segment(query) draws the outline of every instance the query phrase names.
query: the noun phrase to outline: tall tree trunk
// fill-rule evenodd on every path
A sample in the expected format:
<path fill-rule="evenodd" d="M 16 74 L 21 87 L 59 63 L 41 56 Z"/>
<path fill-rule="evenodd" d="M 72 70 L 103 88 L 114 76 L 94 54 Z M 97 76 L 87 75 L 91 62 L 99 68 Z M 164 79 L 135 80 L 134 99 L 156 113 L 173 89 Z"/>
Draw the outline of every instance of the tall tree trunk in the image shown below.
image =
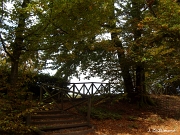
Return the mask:
<path fill-rule="evenodd" d="M 116 32 L 116 16 L 114 12 L 115 12 L 114 2 L 113 1 L 112 8 L 113 9 L 112 14 L 110 18 L 113 23 L 111 23 L 110 27 L 112 32 L 111 33 L 111 38 L 115 47 L 117 47 L 117 52 L 119 64 L 121 69 L 121 73 L 124 83 L 124 89 L 127 94 L 128 94 L 128 98 L 132 99 L 134 97 L 133 93 L 134 89 L 132 78 L 130 73 L 130 69 L 131 65 L 129 60 L 126 58 L 124 50 L 125 50 L 118 36 L 120 35 L 118 34 L 120 33 Z"/>
<path fill-rule="evenodd" d="M 133 97 L 134 88 L 132 78 L 130 72 L 130 64 L 129 60 L 125 57 L 124 49 L 120 40 L 118 37 L 118 34 L 116 33 L 111 33 L 111 37 L 114 43 L 114 44 L 117 48 L 118 60 L 121 68 L 122 76 L 124 83 L 125 92 L 127 92 L 129 98 L 132 99 Z"/>
<path fill-rule="evenodd" d="M 113 1 L 112 8 L 113 9 L 114 9 L 111 16 L 110 17 L 111 21 L 113 22 L 110 26 L 112 32 L 111 33 L 111 38 L 113 42 L 115 47 L 117 47 L 118 60 L 120 65 L 121 70 L 121 74 L 124 82 L 124 86 L 125 92 L 127 92 L 129 98 L 131 99 L 133 98 L 133 94 L 134 88 L 132 78 L 130 72 L 130 66 L 131 68 L 129 60 L 126 58 L 123 45 L 118 36 L 119 34 L 120 33 L 116 32 L 116 23 L 115 21 L 116 19 L 114 11 L 115 12 L 114 2 Z"/>
<path fill-rule="evenodd" d="M 133 100 L 138 103 L 139 107 L 145 106 L 148 105 L 155 105 L 155 104 L 151 98 L 150 99 L 149 95 L 146 90 L 145 79 L 145 74 L 144 67 L 143 63 L 141 63 L 137 65 L 136 68 L 136 82 L 135 93 L 134 98 Z"/>
<path fill-rule="evenodd" d="M 139 103 L 140 107 L 141 106 L 148 104 L 152 105 L 153 103 L 148 95 L 146 91 L 145 80 L 145 70 L 144 63 L 142 62 L 136 62 L 136 79 L 135 94 L 133 100 L 135 102 Z M 141 20 L 142 13 L 141 12 L 141 5 L 140 1 L 136 0 L 132 0 L 132 7 L 131 14 L 133 21 L 134 22 L 132 26 L 133 28 L 134 41 L 135 43 L 134 50 L 132 51 L 137 52 L 138 52 L 142 50 L 144 48 L 139 47 L 138 42 L 137 44 L 136 40 L 141 37 L 142 33 L 142 30 L 136 29 L 138 28 L 138 24 Z"/>
<path fill-rule="evenodd" d="M 11 86 L 15 88 L 17 84 L 16 84 L 18 80 L 19 63 L 22 50 L 23 50 L 24 44 L 23 46 L 24 42 L 24 32 L 26 24 L 27 14 L 27 13 L 23 11 L 19 15 L 19 20 L 18 25 L 15 31 L 16 35 L 15 35 L 16 37 L 14 42 L 13 44 L 12 42 L 13 46 L 12 54 L 9 53 L 11 60 L 11 73 L 10 78 Z M 23 0 L 23 1 L 21 6 L 22 10 L 27 7 L 30 1 L 31 0 Z"/>
<path fill-rule="evenodd" d="M 132 99 L 134 96 L 134 88 L 132 78 L 130 72 L 130 67 L 129 63 L 130 64 L 126 58 L 125 59 L 125 55 L 123 52 L 123 54 L 119 52 L 118 53 L 118 58 L 121 69 L 123 80 L 124 80 L 125 92 L 127 92 L 129 98 Z"/>
<path fill-rule="evenodd" d="M 12 60 L 11 63 L 11 70 L 10 81 L 11 85 L 16 85 L 18 78 L 18 70 L 19 64 L 18 60 Z"/>
<path fill-rule="evenodd" d="M 144 65 L 142 63 L 139 63 L 136 67 L 136 82 L 135 93 L 139 96 L 144 96 L 144 94 L 146 94 L 145 78 Z"/>

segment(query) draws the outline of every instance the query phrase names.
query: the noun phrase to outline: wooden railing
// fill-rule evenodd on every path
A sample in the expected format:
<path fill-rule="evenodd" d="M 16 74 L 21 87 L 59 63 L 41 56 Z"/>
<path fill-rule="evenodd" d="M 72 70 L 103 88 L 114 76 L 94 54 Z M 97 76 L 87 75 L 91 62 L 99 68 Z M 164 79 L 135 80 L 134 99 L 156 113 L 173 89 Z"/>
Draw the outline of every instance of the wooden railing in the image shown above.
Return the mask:
<path fill-rule="evenodd" d="M 40 86 L 41 87 L 40 92 L 40 101 L 42 101 L 43 93 L 43 89 L 47 94 L 51 96 L 59 95 L 63 92 L 67 93 L 71 98 L 78 98 L 80 96 L 84 96 L 84 97 L 89 95 L 93 96 L 93 95 L 110 94 L 116 94 L 124 92 L 122 91 L 121 90 L 117 83 L 110 83 L 92 82 L 84 82 L 82 83 L 69 83 L 68 82 L 67 87 L 64 88 L 58 87 L 55 85 L 42 83 Z M 54 94 L 54 92 L 56 92 L 55 95 Z M 50 89 L 52 90 L 47 90 Z M 60 99 L 60 96 L 59 97 Z"/>
<path fill-rule="evenodd" d="M 87 113 L 86 117 L 88 122 L 90 123 L 91 105 L 92 96 L 96 95 L 107 94 L 113 94 L 122 93 L 120 89 L 118 91 L 118 84 L 114 83 L 109 83 L 91 82 L 85 82 L 83 83 L 70 83 L 66 86 L 68 87 L 61 88 L 51 84 L 48 84 L 42 83 L 38 86 L 40 86 L 40 102 L 47 102 L 48 100 L 53 101 L 53 102 L 56 106 L 57 109 L 64 111 L 71 110 L 69 109 L 76 108 L 77 110 L 77 107 L 86 102 L 87 104 Z M 64 99 L 65 97 L 68 98 L 72 105 L 70 107 L 66 108 L 64 108 Z M 74 99 L 79 99 L 77 98 L 82 98 L 81 102 L 77 103 L 74 103 Z M 28 117 L 28 122 L 26 123 L 30 123 L 30 114 Z"/>
<path fill-rule="evenodd" d="M 51 100 L 55 104 L 57 109 L 61 110 L 62 112 L 67 111 L 73 108 L 76 108 L 74 109 L 78 110 L 78 106 L 82 105 L 83 103 L 87 103 L 87 113 L 86 118 L 88 123 L 90 124 L 90 120 L 91 106 L 91 95 L 84 95 L 78 91 L 72 91 L 67 87 L 68 88 L 63 88 L 57 87 L 53 85 L 47 84 L 42 83 L 40 86 L 40 102 L 46 102 L 47 100 Z M 67 101 L 67 97 L 68 99 L 68 100 L 71 105 L 72 106 L 64 107 L 64 103 L 65 97 Z M 74 102 L 76 98 L 81 98 L 80 102 Z M 75 96 L 72 96 L 73 95 Z"/>
<path fill-rule="evenodd" d="M 84 95 L 93 95 L 108 94 L 114 94 L 121 93 L 121 91 L 116 89 L 118 88 L 117 86 L 119 85 L 116 83 L 110 83 L 94 82 L 85 82 L 83 83 L 69 83 L 68 86 L 69 90 L 71 91 L 80 93 Z M 75 98 L 76 98 L 74 94 L 73 96 Z"/>

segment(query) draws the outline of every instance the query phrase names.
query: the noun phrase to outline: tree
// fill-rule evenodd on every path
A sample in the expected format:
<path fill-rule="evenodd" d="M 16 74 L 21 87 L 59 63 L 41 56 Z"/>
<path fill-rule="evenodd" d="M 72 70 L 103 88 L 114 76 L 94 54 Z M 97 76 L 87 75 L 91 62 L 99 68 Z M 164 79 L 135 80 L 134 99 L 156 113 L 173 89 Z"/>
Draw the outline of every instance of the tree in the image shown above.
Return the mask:
<path fill-rule="evenodd" d="M 92 40 L 97 33 L 101 33 L 101 29 L 99 26 L 103 17 L 106 13 L 108 14 L 107 6 L 108 2 L 100 1 L 77 1 L 73 2 L 67 1 L 53 1 L 49 0 L 39 1 L 33 1 L 29 0 L 17 1 L 10 2 L 10 1 L 3 0 L 1 3 L 1 26 L 2 30 L 0 34 L 1 45 L 6 53 L 7 58 L 9 58 L 11 63 L 11 84 L 14 85 L 18 79 L 19 66 L 27 62 L 29 58 L 35 68 L 39 65 L 45 66 L 47 60 L 57 60 L 57 63 L 65 63 L 69 60 L 74 59 L 74 48 L 81 50 L 83 48 L 88 48 L 90 47 L 88 43 Z M 6 6 L 9 2 L 12 6 L 11 10 L 8 8 Z M 83 41 L 85 43 L 82 45 Z"/>
<path fill-rule="evenodd" d="M 115 1 L 117 6 L 114 5 L 114 2 L 111 6 L 111 13 L 109 17 L 109 21 L 105 23 L 102 27 L 104 27 L 111 35 L 111 41 L 101 41 L 102 47 L 101 49 L 104 50 L 105 53 L 100 54 L 102 58 L 101 59 L 103 64 L 98 66 L 94 66 L 91 71 L 97 73 L 101 71 L 100 75 L 106 76 L 102 74 L 111 75 L 115 72 L 115 79 L 121 81 L 123 80 L 124 88 L 132 102 L 147 103 L 147 102 L 151 103 L 150 99 L 147 96 L 145 85 L 145 67 L 144 62 L 137 58 L 141 55 L 143 48 L 138 42 L 141 37 L 142 33 L 142 29 L 137 29 L 139 23 L 142 19 L 143 15 L 143 9 L 146 4 L 142 1 Z M 102 73 L 102 70 L 97 70 L 102 68 L 107 69 L 107 66 L 109 69 Z M 94 61 L 96 60 L 90 59 Z M 108 73 L 111 72 L 111 74 Z"/>
<path fill-rule="evenodd" d="M 143 11 L 142 9 L 144 8 L 145 4 L 144 2 L 139 0 L 140 1 L 129 1 L 125 3 L 125 1 L 119 2 L 119 12 L 117 11 L 116 10 L 112 18 L 116 23 L 110 28 L 114 31 L 111 32 L 111 37 L 114 44 L 114 46 L 118 47 L 121 49 L 117 49 L 118 58 L 120 66 L 121 72 L 122 77 L 124 82 L 125 90 L 128 94 L 128 96 L 131 100 L 133 102 L 137 102 L 141 105 L 144 103 L 148 104 L 149 102 L 151 105 L 151 102 L 147 95 L 146 91 L 145 82 L 145 66 L 143 61 L 139 61 L 136 56 L 138 56 L 139 57 L 144 47 L 140 45 L 138 41 L 141 37 L 142 35 L 142 31 L 141 29 L 137 29 L 138 25 L 138 24 L 141 20 L 143 16 Z M 122 30 L 122 32 L 116 31 L 117 27 L 120 27 Z M 123 19 L 125 18 L 125 22 L 123 22 L 124 20 Z M 134 78 L 133 76 L 134 73 Z"/>
<path fill-rule="evenodd" d="M 33 58 L 32 56 L 36 53 L 33 53 L 39 49 L 33 50 L 33 48 L 37 48 L 38 44 L 34 42 L 38 41 L 39 36 L 42 31 L 42 29 L 37 29 L 41 27 L 45 28 L 44 27 L 46 26 L 39 23 L 34 22 L 34 18 L 36 21 L 37 13 L 41 11 L 40 10 L 39 4 L 30 0 L 16 1 L 10 2 L 12 1 L 7 1 L 3 0 L 2 2 L 1 0 L 1 12 L 0 10 L 1 16 L 1 31 L 0 36 L 1 44 L 3 48 L 7 58 L 5 59 L 10 59 L 11 67 L 10 65 L 11 70 L 11 74 L 10 79 L 11 84 L 15 86 L 17 82 L 18 78 L 19 66 L 26 62 L 29 58 Z M 6 6 L 8 5 L 8 4 L 13 6 L 11 8 Z"/>
<path fill-rule="evenodd" d="M 59 76 L 67 77 L 73 73 L 77 75 L 78 71 L 76 69 L 81 63 L 86 61 L 88 56 L 85 54 L 89 54 L 99 44 L 93 44 L 96 43 L 96 37 L 101 34 L 106 30 L 101 27 L 103 23 L 108 21 L 108 15 L 110 12 L 109 6 L 108 6 L 111 1 L 95 0 L 88 0 L 86 1 L 77 1 L 72 3 L 70 2 L 64 3 L 62 7 L 56 6 L 59 1 L 53 1 L 51 10 L 52 14 L 51 25 L 46 29 L 47 37 L 51 36 L 51 38 L 44 38 L 47 42 L 53 46 L 53 49 L 49 50 L 43 52 L 44 56 L 44 60 L 45 59 L 53 60 L 51 64 L 53 64 L 52 68 L 59 70 L 56 75 Z"/>
<path fill-rule="evenodd" d="M 31 102 L 27 101 L 26 93 L 21 92 L 26 89 L 25 85 L 27 80 L 26 75 L 22 69 L 23 65 L 32 66 L 37 69 L 41 66 L 45 66 L 47 60 L 57 60 L 57 63 L 65 63 L 69 60 L 74 59 L 74 54 L 76 54 L 85 48 L 89 48 L 93 47 L 89 44 L 93 39 L 95 35 L 101 33 L 102 30 L 100 26 L 102 17 L 106 18 L 105 14 L 108 13 L 108 4 L 102 0 L 99 1 L 93 0 L 84 1 L 80 0 L 75 1 L 45 0 L 24 0 L 18 1 L 2 0 L 0 2 L 1 6 L 0 11 L 1 16 L 0 19 L 0 40 L 2 48 L 3 48 L 2 53 L 6 52 L 5 56 L 8 64 L 10 63 L 10 87 L 7 87 L 8 91 L 8 98 L 2 94 L 0 94 L 2 100 L 1 114 L 2 114 L 0 126 L 2 127 L 0 130 L 6 131 L 10 134 L 17 134 L 15 133 L 23 134 L 29 131 L 23 124 L 22 116 L 28 113 Z M 4 87 L 4 83 L 8 85 L 5 78 L 1 80 L 0 85 Z M 5 76 L 3 73 L 5 71 L 0 71 L 0 75 Z M 13 7 L 6 7 L 8 3 Z"/>
<path fill-rule="evenodd" d="M 101 27 L 111 34 L 112 41 L 108 40 L 95 41 L 93 50 L 88 52 L 84 55 L 80 55 L 81 59 L 83 56 L 82 69 L 84 70 L 88 68 L 90 72 L 93 76 L 97 74 L 102 76 L 106 79 L 106 76 L 115 75 L 117 79 L 121 80 L 123 78 L 125 89 L 132 101 L 136 101 L 140 103 L 140 105 L 147 104 L 152 104 L 147 92 L 146 86 L 147 86 L 149 77 L 147 79 L 147 75 L 157 74 L 161 64 L 165 62 L 170 55 L 176 54 L 171 52 L 175 49 L 168 47 L 168 43 L 170 43 L 173 41 L 178 41 L 178 32 L 177 25 L 172 27 L 177 30 L 177 31 L 173 31 L 177 35 L 169 34 L 172 32 L 163 29 L 168 29 L 167 25 L 164 24 L 167 20 L 163 18 L 168 18 L 169 13 L 169 9 L 174 9 L 177 5 L 177 3 L 170 4 L 170 1 L 152 1 L 150 4 L 150 1 L 147 2 L 140 0 L 137 1 L 116 1 L 116 3 L 120 5 L 116 7 L 111 3 L 111 12 L 109 17 L 109 21 L 105 22 Z M 160 54 L 154 55 L 151 54 L 156 50 L 160 52 L 163 51 L 161 56 L 157 56 Z M 174 16 L 178 21 L 178 7 Z M 173 62 L 169 67 L 169 68 L 173 68 Z M 166 69 L 162 72 L 165 76 Z M 173 19 L 171 23 L 177 22 Z M 165 45 L 165 48 L 160 48 Z M 159 67 L 154 68 L 155 65 Z M 94 46 L 98 44 L 98 47 Z M 119 65 L 116 63 L 119 62 Z M 164 11 L 162 10 L 167 9 Z M 83 58 L 86 57 L 87 59 Z"/>
<path fill-rule="evenodd" d="M 179 38 L 179 21 L 178 23 L 179 17 L 179 5 L 176 1 L 167 0 L 163 1 L 159 1 L 159 2 L 156 7 L 156 17 L 153 16 L 147 13 L 143 20 L 139 23 L 139 27 L 146 30 L 146 32 L 144 32 L 144 37 L 141 38 L 141 42 L 142 42 L 147 45 L 144 53 L 146 53 L 146 58 L 149 59 L 148 62 L 149 70 L 150 70 L 148 79 L 153 78 L 154 78 L 154 82 L 159 82 L 160 86 L 164 87 L 170 85 L 179 80 L 179 74 L 178 76 L 179 70 Z"/>

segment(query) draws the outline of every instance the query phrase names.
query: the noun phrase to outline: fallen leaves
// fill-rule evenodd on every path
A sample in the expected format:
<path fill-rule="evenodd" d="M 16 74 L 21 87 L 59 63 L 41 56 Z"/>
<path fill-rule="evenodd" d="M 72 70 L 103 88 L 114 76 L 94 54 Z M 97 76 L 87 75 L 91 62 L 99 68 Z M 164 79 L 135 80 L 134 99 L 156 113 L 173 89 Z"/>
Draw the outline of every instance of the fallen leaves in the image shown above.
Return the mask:
<path fill-rule="evenodd" d="M 155 98 L 157 99 L 155 100 L 159 101 L 159 105 L 142 109 L 140 109 L 134 105 L 122 102 L 115 104 L 110 107 L 106 104 L 107 108 L 113 111 L 115 110 L 120 112 L 122 116 L 122 119 L 118 120 L 100 120 L 92 119 L 91 121 L 93 125 L 94 123 L 95 129 L 95 131 L 97 135 L 153 135 L 151 134 L 158 135 L 179 135 L 180 131 L 180 122 L 177 118 L 177 114 L 179 113 L 179 119 L 180 117 L 180 111 L 177 110 L 177 108 L 180 108 L 180 101 L 179 103 L 180 98 L 178 97 L 164 96 L 160 96 Z M 170 113 L 171 111 L 171 115 L 169 115 Z M 124 112 L 123 114 L 121 113 Z"/>

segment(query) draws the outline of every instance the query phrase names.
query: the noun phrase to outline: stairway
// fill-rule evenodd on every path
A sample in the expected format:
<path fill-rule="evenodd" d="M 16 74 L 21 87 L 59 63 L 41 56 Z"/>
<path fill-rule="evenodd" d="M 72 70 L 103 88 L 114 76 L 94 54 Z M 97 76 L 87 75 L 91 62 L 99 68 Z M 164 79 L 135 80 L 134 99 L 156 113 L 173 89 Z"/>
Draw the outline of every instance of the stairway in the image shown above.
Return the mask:
<path fill-rule="evenodd" d="M 91 96 L 85 96 L 85 97 L 79 92 L 71 91 L 67 89 L 56 87 L 53 85 L 45 84 L 43 84 L 39 87 L 41 87 L 40 92 L 40 101 L 36 105 L 32 107 L 33 110 L 37 110 L 27 115 L 27 125 L 31 125 L 32 126 L 37 127 L 37 134 L 40 135 L 91 135 L 89 134 L 93 135 L 95 134 L 93 126 L 90 123 L 91 98 Z M 87 113 L 85 117 L 81 114 L 78 112 L 80 112 L 78 108 L 85 106 L 83 105 L 87 106 Z M 43 90 L 45 91 L 47 95 L 43 97 Z M 79 96 L 80 94 L 80 97 L 76 97 Z"/>
<path fill-rule="evenodd" d="M 42 111 L 37 111 L 32 113 L 31 116 L 31 120 L 30 124 L 33 126 L 35 126 L 38 128 L 37 133 L 40 135 L 80 135 L 95 134 L 93 133 L 94 131 L 93 126 L 89 123 L 81 116 L 77 114 L 73 114 L 68 112 L 64 112 L 56 110 L 50 110 L 46 111 L 44 110 Z"/>

